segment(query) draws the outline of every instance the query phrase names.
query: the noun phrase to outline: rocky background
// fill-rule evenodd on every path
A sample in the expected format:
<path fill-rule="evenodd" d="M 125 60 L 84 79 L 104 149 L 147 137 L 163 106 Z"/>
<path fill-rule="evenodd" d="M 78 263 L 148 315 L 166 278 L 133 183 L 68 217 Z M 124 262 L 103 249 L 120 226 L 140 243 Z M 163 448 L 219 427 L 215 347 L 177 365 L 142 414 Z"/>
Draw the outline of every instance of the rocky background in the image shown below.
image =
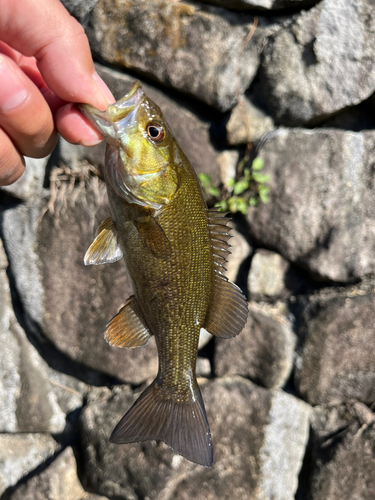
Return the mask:
<path fill-rule="evenodd" d="M 105 189 L 100 177 L 104 147 L 86 149 L 61 142 L 49 159 L 28 161 L 25 175 L 14 185 L 0 190 L 0 497 L 11 500 L 170 500 L 174 499 L 331 500 L 369 500 L 375 498 L 375 127 L 375 7 L 372 0 L 216 0 L 195 2 L 156 0 L 63 0 L 67 8 L 87 29 L 98 71 L 118 98 L 125 94 L 134 78 L 140 78 L 148 95 L 161 106 L 177 138 L 198 172 L 208 172 L 216 185 L 225 184 L 244 155 L 246 143 L 252 143 L 251 155 L 264 161 L 264 173 L 269 175 L 269 202 L 250 207 L 246 215 L 235 214 L 234 247 L 227 275 L 240 285 L 249 298 L 249 320 L 241 336 L 231 340 L 213 339 L 204 334 L 197 367 L 213 438 L 215 462 L 210 471 L 173 454 L 164 444 L 154 442 L 117 446 L 107 442 L 112 428 L 158 371 L 155 345 L 129 351 L 111 347 L 102 339 L 105 325 L 132 292 L 122 263 L 84 268 L 83 257 L 99 222 L 109 214 Z"/>

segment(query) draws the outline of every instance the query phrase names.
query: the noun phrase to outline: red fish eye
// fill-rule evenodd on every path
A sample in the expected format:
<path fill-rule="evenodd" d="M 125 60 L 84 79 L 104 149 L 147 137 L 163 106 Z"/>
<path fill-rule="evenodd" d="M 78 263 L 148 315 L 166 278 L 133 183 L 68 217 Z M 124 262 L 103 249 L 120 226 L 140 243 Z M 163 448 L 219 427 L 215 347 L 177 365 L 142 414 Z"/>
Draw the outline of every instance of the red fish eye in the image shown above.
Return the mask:
<path fill-rule="evenodd" d="M 165 133 L 163 128 L 159 125 L 153 124 L 149 124 L 147 127 L 147 133 L 150 138 L 154 141 L 158 142 L 164 139 Z"/>

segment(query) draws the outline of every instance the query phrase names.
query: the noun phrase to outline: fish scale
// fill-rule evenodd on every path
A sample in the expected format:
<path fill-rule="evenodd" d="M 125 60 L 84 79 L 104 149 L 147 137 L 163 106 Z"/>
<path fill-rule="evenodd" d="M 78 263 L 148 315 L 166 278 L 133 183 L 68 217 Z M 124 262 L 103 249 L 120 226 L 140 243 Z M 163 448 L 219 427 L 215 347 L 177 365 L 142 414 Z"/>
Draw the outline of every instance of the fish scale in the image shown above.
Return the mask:
<path fill-rule="evenodd" d="M 200 329 L 204 327 L 212 334 L 226 339 L 241 333 L 247 319 L 247 303 L 240 289 L 228 280 L 223 273 L 229 250 L 228 240 L 230 236 L 225 215 L 213 210 L 208 210 L 195 172 L 174 138 L 159 108 L 142 91 L 137 81 L 126 96 L 103 112 L 88 105 L 79 105 L 82 112 L 103 135 L 107 145 L 104 176 L 112 215 L 99 226 L 97 236 L 85 255 L 85 265 L 115 262 L 123 257 L 135 293 L 107 326 L 105 338 L 111 345 L 134 348 L 146 345 L 151 335 L 155 336 L 159 360 L 158 376 L 122 418 L 111 435 L 111 442 L 121 444 L 159 439 L 190 461 L 209 467 L 214 463 L 211 436 L 203 401 L 196 379 L 196 362 Z"/>

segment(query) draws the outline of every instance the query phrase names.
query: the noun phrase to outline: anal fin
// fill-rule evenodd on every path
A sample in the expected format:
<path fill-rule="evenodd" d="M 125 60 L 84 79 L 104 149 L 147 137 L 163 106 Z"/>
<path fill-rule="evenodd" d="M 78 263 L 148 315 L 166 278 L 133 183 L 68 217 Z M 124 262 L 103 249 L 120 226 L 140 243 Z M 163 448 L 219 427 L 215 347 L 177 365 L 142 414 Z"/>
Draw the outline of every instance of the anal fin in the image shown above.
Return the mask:
<path fill-rule="evenodd" d="M 146 441 L 151 440 L 160 440 L 167 444 L 174 452 L 193 462 L 211 468 L 213 461 L 213 454 L 211 437 L 203 401 L 199 388 L 195 381 L 193 391 L 190 397 L 180 397 L 171 389 L 167 390 L 155 380 L 142 394 L 117 425 L 110 438 L 110 442 L 120 444 Z"/>
<path fill-rule="evenodd" d="M 132 295 L 116 316 L 108 323 L 105 335 L 105 339 L 110 345 L 120 347 L 133 348 L 147 345 L 151 335 L 147 327 L 145 326 L 140 318 L 140 312 L 136 302 Z"/>
<path fill-rule="evenodd" d="M 96 237 L 88 249 L 84 257 L 84 261 L 85 265 L 99 265 L 107 263 L 112 263 L 120 260 L 123 256 L 122 252 L 118 244 L 117 230 L 111 217 L 107 217 L 100 225 L 97 231 L 97 235 Z"/>

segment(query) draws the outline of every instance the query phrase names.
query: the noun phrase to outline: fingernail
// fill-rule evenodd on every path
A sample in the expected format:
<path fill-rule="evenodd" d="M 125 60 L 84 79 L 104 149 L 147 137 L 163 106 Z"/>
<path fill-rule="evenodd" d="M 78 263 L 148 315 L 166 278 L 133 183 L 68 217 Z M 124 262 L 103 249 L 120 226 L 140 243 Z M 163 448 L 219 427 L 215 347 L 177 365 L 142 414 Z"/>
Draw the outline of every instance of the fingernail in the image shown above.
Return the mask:
<path fill-rule="evenodd" d="M 103 140 L 103 139 L 100 135 L 98 138 L 98 132 L 89 128 L 85 133 L 85 138 L 80 140 L 80 144 L 84 146 L 94 146 L 100 144 Z"/>
<path fill-rule="evenodd" d="M 27 99 L 29 92 L 25 89 L 21 80 L 15 71 L 11 62 L 4 56 L 0 54 L 0 80 L 1 84 L 0 103 L 0 107 L 1 111 L 6 112 L 13 110 L 20 105 Z"/>
<path fill-rule="evenodd" d="M 94 72 L 92 76 L 92 77 L 105 99 L 105 108 L 101 110 L 106 110 L 107 105 L 115 102 L 115 99 L 111 92 L 105 83 L 98 74 L 97 72 Z"/>

